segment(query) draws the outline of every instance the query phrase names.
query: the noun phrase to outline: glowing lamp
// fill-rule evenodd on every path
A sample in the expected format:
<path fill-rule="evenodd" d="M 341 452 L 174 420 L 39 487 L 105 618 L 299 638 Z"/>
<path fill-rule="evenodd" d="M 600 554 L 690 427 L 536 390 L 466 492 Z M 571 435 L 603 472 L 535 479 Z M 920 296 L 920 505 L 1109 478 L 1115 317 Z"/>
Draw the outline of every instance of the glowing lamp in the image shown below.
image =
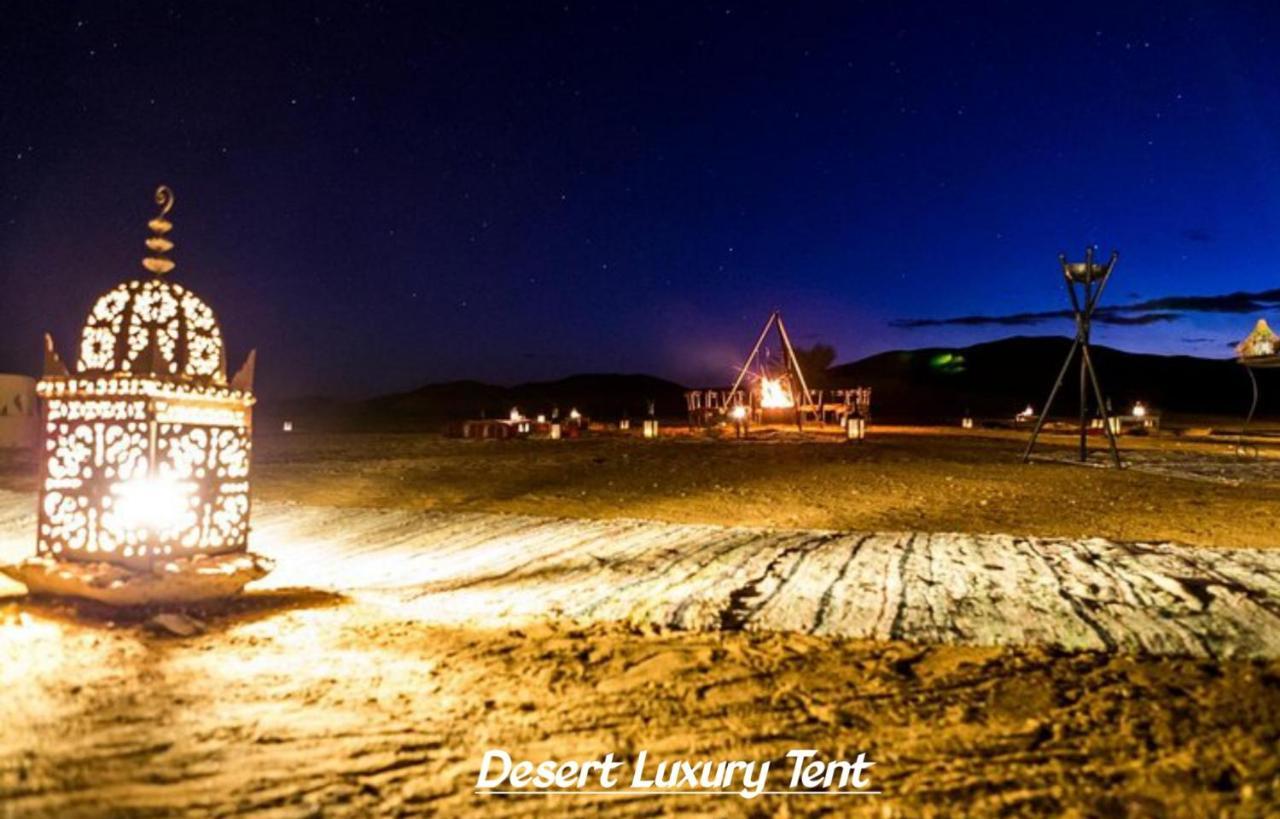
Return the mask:
<path fill-rule="evenodd" d="M 509 417 L 510 421 L 515 422 L 519 422 L 525 419 L 517 407 L 513 407 L 509 413 Z"/>
<path fill-rule="evenodd" d="M 155 277 L 125 281 L 98 298 L 84 325 L 74 374 L 67 369 L 46 334 L 45 373 L 36 390 L 44 401 L 45 449 L 41 460 L 36 559 L 5 569 L 35 591 L 72 594 L 125 603 L 221 596 L 266 573 L 270 563 L 248 553 L 254 353 L 228 382 L 222 334 L 213 312 L 195 293 L 164 277 L 174 266 L 165 254 L 174 246 L 166 237 L 172 226 L 165 218 L 173 203 L 172 192 L 162 186 L 155 193 L 162 212 L 151 222 L 150 255 L 142 263 Z M 104 575 L 116 578 L 110 585 L 99 582 Z M 157 577 L 173 577 L 168 586 Z"/>
<path fill-rule="evenodd" d="M 562 436 L 562 431 L 561 426 L 558 422 L 550 425 L 549 437 L 553 440 L 560 440 Z"/>
<path fill-rule="evenodd" d="M 630 428 L 630 418 L 624 418 L 619 421 L 619 429 L 623 431 L 628 431 Z"/>
<path fill-rule="evenodd" d="M 1030 421 L 1035 415 L 1034 409 L 1029 403 L 1025 409 L 1016 415 L 1015 419 L 1020 422 Z"/>
<path fill-rule="evenodd" d="M 961 425 L 963 429 L 974 429 L 974 421 L 972 417 L 966 416 L 962 418 Z"/>
<path fill-rule="evenodd" d="M 846 438 L 850 441 L 861 441 L 865 438 L 866 430 L 866 420 L 860 415 L 855 413 L 847 416 L 845 422 Z"/>
<path fill-rule="evenodd" d="M 1132 415 L 1137 418 L 1144 418 L 1147 414 L 1147 409 L 1141 401 L 1137 401 L 1132 408 Z"/>
<path fill-rule="evenodd" d="M 730 415 L 734 421 L 740 423 L 746 420 L 747 416 L 747 410 L 745 406 L 737 405 L 731 410 Z"/>
<path fill-rule="evenodd" d="M 578 410 L 575 408 L 570 410 L 569 417 L 571 420 L 576 421 L 580 420 L 582 416 Z"/>
<path fill-rule="evenodd" d="M 546 418 L 545 414 L 539 414 L 536 418 L 537 424 L 546 424 Z"/>
<path fill-rule="evenodd" d="M 293 431 L 293 425 L 292 421 L 285 420 L 282 425 L 282 431 L 287 433 Z"/>
<path fill-rule="evenodd" d="M 657 418 L 646 418 L 643 423 L 643 437 L 647 439 L 657 439 L 659 436 L 659 423 Z"/>

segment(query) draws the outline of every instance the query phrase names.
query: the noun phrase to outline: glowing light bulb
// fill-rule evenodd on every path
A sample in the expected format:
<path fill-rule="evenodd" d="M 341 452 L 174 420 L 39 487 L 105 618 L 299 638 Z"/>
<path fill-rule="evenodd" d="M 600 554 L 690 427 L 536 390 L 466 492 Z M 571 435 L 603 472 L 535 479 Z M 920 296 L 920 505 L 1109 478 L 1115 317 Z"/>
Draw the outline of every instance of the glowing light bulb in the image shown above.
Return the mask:
<path fill-rule="evenodd" d="M 191 487 L 172 478 L 160 477 L 147 477 L 116 483 L 111 490 L 115 498 L 113 508 L 121 521 L 128 529 L 149 531 L 160 533 L 174 530 L 182 524 L 190 506 Z"/>

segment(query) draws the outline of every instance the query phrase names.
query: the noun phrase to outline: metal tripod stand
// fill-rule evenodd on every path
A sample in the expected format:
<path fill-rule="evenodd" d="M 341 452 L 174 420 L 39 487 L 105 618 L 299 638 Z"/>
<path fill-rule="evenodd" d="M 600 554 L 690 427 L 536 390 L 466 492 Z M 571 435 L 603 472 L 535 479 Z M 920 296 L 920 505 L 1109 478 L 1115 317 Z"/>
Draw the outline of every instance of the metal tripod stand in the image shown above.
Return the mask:
<path fill-rule="evenodd" d="M 1094 261 L 1094 251 L 1092 247 L 1086 250 L 1085 261 L 1081 263 L 1068 263 L 1065 254 L 1060 254 L 1059 259 L 1070 296 L 1076 323 L 1076 336 L 1035 426 L 1023 456 L 1024 464 L 1029 461 L 1037 440 L 1077 351 L 1081 353 L 1079 382 L 1080 462 L 1086 462 L 1088 457 L 1088 396 L 1090 384 L 1103 420 L 1103 426 L 1109 442 L 1111 456 L 1117 469 L 1123 466 L 1119 453 L 1109 411 L 1090 355 L 1089 344 L 1091 321 L 1103 291 L 1118 259 L 1118 252 L 1114 252 L 1105 264 Z"/>

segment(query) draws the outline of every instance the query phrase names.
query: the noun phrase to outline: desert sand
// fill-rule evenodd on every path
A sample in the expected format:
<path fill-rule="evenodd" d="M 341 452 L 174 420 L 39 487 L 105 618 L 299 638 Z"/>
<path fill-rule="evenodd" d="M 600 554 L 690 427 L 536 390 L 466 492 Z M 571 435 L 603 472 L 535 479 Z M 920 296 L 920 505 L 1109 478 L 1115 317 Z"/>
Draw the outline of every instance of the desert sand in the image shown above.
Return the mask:
<path fill-rule="evenodd" d="M 13 815 L 92 815 L 108 804 L 119 814 L 590 814 L 811 815 L 1269 815 L 1280 797 L 1280 662 L 1124 649 L 1070 651 L 1051 646 L 938 645 L 747 627 L 733 621 L 673 628 L 670 621 L 535 619 L 515 627 L 432 616 L 430 594 L 411 607 L 352 578 L 349 588 L 290 587 L 287 563 L 279 579 L 228 604 L 193 611 L 204 631 L 183 638 L 146 624 L 152 612 L 120 613 L 23 599 L 14 585 L 0 590 L 0 735 L 0 806 Z M 876 435 L 857 446 L 771 435 L 745 443 L 679 438 L 652 443 L 608 437 L 564 442 L 471 443 L 424 436 L 259 436 L 255 490 L 266 526 L 290 506 L 421 514 L 520 515 L 591 520 L 642 519 L 674 524 L 986 535 L 1174 544 L 1210 567 L 1219 548 L 1269 549 L 1277 545 L 1274 460 L 1236 464 L 1223 441 L 1136 441 L 1145 469 L 1116 472 L 1046 463 L 1018 467 L 1016 437 L 918 430 Z M 601 796 L 550 802 L 477 796 L 472 790 L 480 756 L 490 746 L 539 759 L 648 749 L 658 755 L 769 759 L 795 747 L 816 747 L 831 755 L 868 750 L 880 796 L 832 803 L 829 797 L 691 797 L 678 801 Z M 6 458 L 0 466 L 0 488 L 34 500 L 34 471 L 28 459 Z M 0 559 L 30 550 L 25 525 L 12 515 L 0 527 Z M 345 534 L 377 543 L 377 528 Z"/>

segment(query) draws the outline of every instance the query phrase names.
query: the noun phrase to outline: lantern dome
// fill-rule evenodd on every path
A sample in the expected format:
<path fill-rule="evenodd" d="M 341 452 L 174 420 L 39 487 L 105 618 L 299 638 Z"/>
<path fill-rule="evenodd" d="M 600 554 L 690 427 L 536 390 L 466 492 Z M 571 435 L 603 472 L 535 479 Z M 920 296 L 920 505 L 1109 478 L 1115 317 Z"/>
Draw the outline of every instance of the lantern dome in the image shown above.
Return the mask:
<path fill-rule="evenodd" d="M 171 281 L 157 279 L 125 281 L 100 297 L 90 312 L 82 331 L 77 370 L 81 373 L 165 377 L 226 385 L 226 369 L 222 335 L 212 309 L 194 293 Z"/>
<path fill-rule="evenodd" d="M 147 223 L 153 234 L 145 241 L 150 254 L 141 261 L 144 268 L 156 275 L 155 279 L 125 281 L 98 298 L 82 330 L 77 369 L 80 374 L 142 377 L 147 376 L 226 386 L 226 370 L 222 336 L 213 312 L 196 294 L 162 277 L 175 267 L 167 254 L 175 247 L 167 236 L 174 226 L 166 218 L 174 203 L 173 191 L 163 185 L 156 189 L 155 200 L 161 212 Z"/>

